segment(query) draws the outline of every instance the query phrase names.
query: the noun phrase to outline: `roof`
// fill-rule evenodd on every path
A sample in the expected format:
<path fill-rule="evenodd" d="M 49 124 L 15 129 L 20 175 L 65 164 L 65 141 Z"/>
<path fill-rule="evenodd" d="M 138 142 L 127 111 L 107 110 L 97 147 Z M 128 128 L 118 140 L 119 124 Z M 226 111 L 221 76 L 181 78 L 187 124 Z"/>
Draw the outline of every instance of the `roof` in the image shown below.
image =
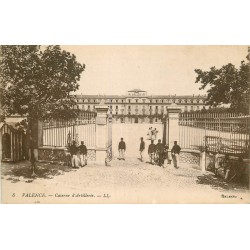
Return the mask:
<path fill-rule="evenodd" d="M 207 97 L 204 95 L 168 95 L 148 95 L 146 96 L 140 96 L 139 98 L 159 99 L 166 99 L 164 98 L 171 99 L 187 98 L 192 99 L 203 99 Z M 109 99 L 115 98 L 119 99 L 128 98 L 132 98 L 131 96 L 127 95 L 76 95 L 77 98 L 86 98 Z M 131 92 L 130 90 L 129 92 Z"/>
<path fill-rule="evenodd" d="M 10 122 L 1 122 L 0 125 L 0 129 L 2 129 L 5 125 L 9 127 L 12 131 L 14 130 L 16 132 L 19 130 L 15 127 L 16 123 Z"/>
<path fill-rule="evenodd" d="M 146 91 L 138 89 L 134 89 L 132 90 L 127 91 L 129 92 L 146 92 Z"/>

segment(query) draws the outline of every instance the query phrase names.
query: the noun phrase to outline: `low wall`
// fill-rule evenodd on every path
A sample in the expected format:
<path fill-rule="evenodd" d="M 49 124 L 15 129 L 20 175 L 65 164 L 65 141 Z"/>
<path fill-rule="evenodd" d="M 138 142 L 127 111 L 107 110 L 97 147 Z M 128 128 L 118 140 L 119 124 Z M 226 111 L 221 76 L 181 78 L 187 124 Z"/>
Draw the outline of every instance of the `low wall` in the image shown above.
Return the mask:
<path fill-rule="evenodd" d="M 200 161 L 201 155 L 200 151 L 196 150 L 182 149 L 180 153 L 180 161 L 181 163 L 185 163 L 195 165 L 200 166 Z"/>
<path fill-rule="evenodd" d="M 63 162 L 65 163 L 69 161 L 69 155 L 70 155 L 67 149 L 62 147 L 58 148 L 59 147 L 40 147 L 38 150 L 38 161 L 48 161 Z M 95 161 L 96 159 L 96 150 L 93 148 L 88 148 L 88 150 L 87 157 L 88 161 Z"/>

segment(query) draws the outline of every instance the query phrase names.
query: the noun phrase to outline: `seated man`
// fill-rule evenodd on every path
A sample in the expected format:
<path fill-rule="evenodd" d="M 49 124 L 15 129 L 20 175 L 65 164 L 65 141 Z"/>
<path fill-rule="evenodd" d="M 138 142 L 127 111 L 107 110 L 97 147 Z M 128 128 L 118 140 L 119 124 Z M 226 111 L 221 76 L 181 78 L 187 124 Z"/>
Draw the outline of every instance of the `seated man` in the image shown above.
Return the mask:
<path fill-rule="evenodd" d="M 218 176 L 219 172 L 219 168 L 220 169 L 222 168 L 223 156 L 221 153 L 221 151 L 218 151 L 215 156 L 215 176 Z"/>
<path fill-rule="evenodd" d="M 224 178 L 226 180 L 228 180 L 230 171 L 231 169 L 231 165 L 229 160 L 229 156 L 230 155 L 226 154 L 223 162 L 222 163 L 222 167 L 223 165 L 225 175 Z"/>

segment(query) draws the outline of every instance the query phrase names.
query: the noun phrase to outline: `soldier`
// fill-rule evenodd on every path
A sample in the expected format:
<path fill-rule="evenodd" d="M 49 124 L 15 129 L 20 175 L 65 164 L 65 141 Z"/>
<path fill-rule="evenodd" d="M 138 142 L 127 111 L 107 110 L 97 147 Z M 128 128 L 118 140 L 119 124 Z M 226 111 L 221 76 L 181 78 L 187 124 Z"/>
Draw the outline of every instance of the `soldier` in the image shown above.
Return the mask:
<path fill-rule="evenodd" d="M 123 140 L 123 138 L 121 138 L 121 142 L 120 140 L 118 147 L 119 154 L 119 158 L 117 159 L 121 160 L 125 160 L 124 154 L 126 150 L 126 144 Z"/>
<path fill-rule="evenodd" d="M 150 163 L 153 164 L 154 164 L 155 157 L 155 153 L 156 147 L 153 140 L 151 140 L 151 143 L 148 148 L 148 152 L 150 160 Z"/>
<path fill-rule="evenodd" d="M 171 152 L 174 165 L 175 168 L 178 168 L 179 156 L 180 151 L 181 149 L 179 145 L 178 146 L 177 141 L 174 141 L 174 146 L 172 148 Z"/>
<path fill-rule="evenodd" d="M 80 154 L 80 163 L 81 167 L 85 167 L 83 166 L 87 165 L 87 148 L 84 144 L 84 141 L 81 141 L 81 145 L 78 147 Z"/>
<path fill-rule="evenodd" d="M 78 168 L 78 156 L 77 158 L 78 149 L 76 145 L 76 143 L 77 142 L 73 141 L 72 145 L 69 147 L 71 156 L 71 160 L 72 168 Z"/>
<path fill-rule="evenodd" d="M 161 144 L 161 139 L 159 139 L 157 144 L 156 145 L 156 153 L 158 157 L 158 164 L 160 167 L 163 166 L 164 162 L 164 158 L 163 160 L 164 154 L 164 147 L 162 143 Z"/>
<path fill-rule="evenodd" d="M 140 148 L 139 147 L 141 161 L 143 161 L 143 156 L 145 148 L 145 142 L 143 141 L 143 137 L 141 137 Z"/>

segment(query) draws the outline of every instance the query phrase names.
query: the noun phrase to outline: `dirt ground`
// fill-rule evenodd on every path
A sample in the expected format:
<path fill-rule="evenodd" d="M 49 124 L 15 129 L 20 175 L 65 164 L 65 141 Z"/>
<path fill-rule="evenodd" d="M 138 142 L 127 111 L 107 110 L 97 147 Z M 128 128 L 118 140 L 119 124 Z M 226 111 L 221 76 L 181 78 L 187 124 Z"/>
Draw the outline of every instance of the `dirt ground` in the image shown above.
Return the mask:
<path fill-rule="evenodd" d="M 1 177 L 2 203 L 250 203 L 250 194 L 248 188 L 236 183 L 227 183 L 223 180 L 215 177 L 213 173 L 209 172 L 202 173 L 196 166 L 180 164 L 180 168 L 176 169 L 171 165 L 165 164 L 164 168 L 146 163 L 134 157 L 123 160 L 114 159 L 109 166 L 103 166 L 91 164 L 79 169 L 73 169 L 69 167 L 57 164 L 43 163 L 37 163 L 36 178 L 30 178 L 31 171 L 28 162 L 14 163 L 2 163 L 1 170 Z"/>

